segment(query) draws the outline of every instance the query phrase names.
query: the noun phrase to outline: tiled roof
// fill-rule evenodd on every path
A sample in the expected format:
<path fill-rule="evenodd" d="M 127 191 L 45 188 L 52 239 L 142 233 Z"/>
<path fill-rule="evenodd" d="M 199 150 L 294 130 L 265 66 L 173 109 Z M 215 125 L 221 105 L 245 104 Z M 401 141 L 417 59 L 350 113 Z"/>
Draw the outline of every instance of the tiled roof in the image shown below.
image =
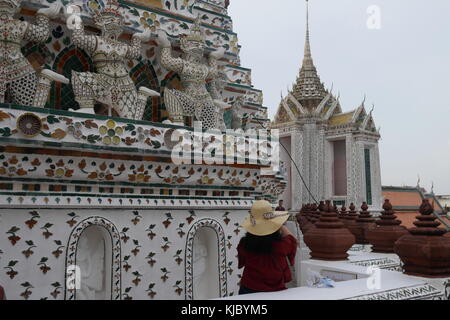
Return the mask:
<path fill-rule="evenodd" d="M 396 212 L 397 219 L 398 218 L 402 223 L 401 225 L 407 228 L 412 228 L 416 226 L 412 223 L 415 221 L 416 221 L 416 216 L 420 215 L 419 214 L 418 212 Z"/>
<path fill-rule="evenodd" d="M 403 207 L 401 208 L 413 207 L 418 209 L 422 202 L 422 197 L 420 193 L 417 189 L 411 190 L 406 189 L 402 191 L 391 191 L 383 190 L 383 195 L 385 199 L 389 199 L 391 203 L 394 207 Z"/>
<path fill-rule="evenodd" d="M 350 123 L 355 111 L 350 112 L 346 113 L 332 116 L 329 120 L 329 124 L 332 125 L 339 125 L 346 124 Z"/>

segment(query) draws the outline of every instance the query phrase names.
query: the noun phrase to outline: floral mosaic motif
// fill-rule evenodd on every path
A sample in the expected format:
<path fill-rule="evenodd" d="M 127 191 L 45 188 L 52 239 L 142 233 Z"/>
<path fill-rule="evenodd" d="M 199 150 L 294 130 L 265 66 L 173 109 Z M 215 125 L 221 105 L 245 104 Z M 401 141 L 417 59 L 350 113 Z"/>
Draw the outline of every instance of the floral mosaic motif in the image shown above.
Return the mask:
<path fill-rule="evenodd" d="M 40 270 L 41 270 L 43 274 L 47 274 L 47 272 L 51 270 L 51 266 L 50 268 L 47 264 L 48 260 L 48 257 L 42 257 L 40 261 L 37 265 L 38 265 Z"/>
<path fill-rule="evenodd" d="M 76 218 L 80 218 L 79 217 L 75 212 L 70 212 L 72 213 L 67 214 L 70 218 L 71 219 L 65 222 L 72 228 L 77 222 Z"/>
<path fill-rule="evenodd" d="M 130 300 L 134 299 L 129 294 L 132 288 L 130 287 L 126 287 L 128 288 L 125 288 L 123 295 L 123 300 Z"/>
<path fill-rule="evenodd" d="M 161 250 L 162 248 L 165 253 L 170 247 L 170 244 L 173 244 L 169 241 L 168 237 L 163 237 L 163 246 L 161 246 Z"/>
<path fill-rule="evenodd" d="M 142 280 L 141 281 L 142 275 L 143 274 L 141 274 L 137 271 L 136 271 L 132 273 L 135 278 L 132 281 L 132 283 L 136 286 L 140 285 L 139 284 Z"/>
<path fill-rule="evenodd" d="M 112 283 L 111 300 L 121 300 L 121 262 L 122 264 L 121 255 L 121 237 L 119 231 L 111 221 L 103 217 L 93 216 L 83 220 L 75 226 L 70 235 L 68 242 L 66 256 L 66 270 L 72 270 L 66 273 L 65 300 L 76 300 L 76 290 L 73 289 L 67 286 L 67 278 L 75 280 L 74 273 L 76 271 L 67 267 L 76 265 L 76 256 L 78 244 L 78 241 L 83 231 L 90 226 L 97 226 L 105 228 L 111 236 L 112 242 Z"/>
<path fill-rule="evenodd" d="M 142 217 L 143 216 L 140 216 L 138 211 L 133 211 L 133 214 L 134 218 L 130 221 L 135 225 L 136 225 L 141 221 Z"/>
<path fill-rule="evenodd" d="M 174 255 L 175 261 L 178 265 L 182 265 L 180 264 L 184 261 L 183 260 L 180 255 L 182 254 L 183 250 L 179 249 L 181 250 L 177 250 L 176 254 Z"/>
<path fill-rule="evenodd" d="M 123 262 L 123 268 L 127 273 L 128 271 L 132 266 L 129 264 L 129 260 L 131 256 L 129 255 L 127 256 L 125 256 Z"/>
<path fill-rule="evenodd" d="M 125 233 L 129 231 L 129 228 L 128 227 L 124 227 L 120 233 L 120 238 L 124 243 L 128 243 L 126 242 L 131 238 Z"/>
<path fill-rule="evenodd" d="M 157 261 L 154 259 L 156 255 L 156 253 L 152 252 L 150 252 L 147 256 L 146 258 L 148 263 L 152 268 Z"/>
<path fill-rule="evenodd" d="M 20 177 L 25 176 L 30 172 L 32 172 L 36 170 L 36 166 L 34 166 L 26 170 L 23 168 L 24 164 L 24 162 L 28 162 L 28 157 L 23 157 L 20 163 L 18 158 L 17 160 L 17 156 L 13 156 L 8 159 L 7 160 L 2 162 L 2 166 L 0 168 L 0 175 L 4 175 L 9 177 L 13 177 L 17 176 Z M 5 155 L 3 154 L 1 155 L 0 156 L 0 160 L 1 160 L 5 159 Z M 41 164 L 37 162 L 33 162 L 38 166 Z"/>
<path fill-rule="evenodd" d="M 178 280 L 173 287 L 174 289 L 175 287 L 175 291 L 180 297 L 183 291 L 183 289 L 179 286 L 183 283 L 182 282 L 181 280 Z"/>
<path fill-rule="evenodd" d="M 172 273 L 166 269 L 168 268 L 161 268 L 162 276 L 161 275 L 161 280 L 165 283 L 169 278 L 169 273 Z"/>
<path fill-rule="evenodd" d="M 43 230 L 44 230 L 42 234 L 45 238 L 46 239 L 51 238 L 49 237 L 53 236 L 53 233 L 48 230 L 54 225 L 51 223 L 47 223 L 40 229 Z"/>
<path fill-rule="evenodd" d="M 59 282 L 54 282 L 53 284 L 52 282 L 52 287 L 54 287 L 54 290 L 49 294 L 56 300 L 61 293 L 62 286 L 61 285 Z"/>
<path fill-rule="evenodd" d="M 196 214 L 194 210 L 189 210 L 189 216 L 186 218 L 186 222 L 187 221 L 189 225 L 195 220 Z"/>
<path fill-rule="evenodd" d="M 63 252 L 63 249 L 66 247 L 63 245 L 61 240 L 56 240 L 54 241 L 57 246 L 56 248 L 52 253 L 55 257 L 57 260 L 59 257 Z"/>
<path fill-rule="evenodd" d="M 14 270 L 15 265 L 18 263 L 18 260 L 10 260 L 7 266 L 3 268 L 7 270 L 6 274 L 11 278 L 9 279 L 14 279 L 15 277 L 18 273 L 16 270 Z"/>
<path fill-rule="evenodd" d="M 218 238 L 219 266 L 220 281 L 219 285 L 220 291 L 220 297 L 226 297 L 228 293 L 227 282 L 227 266 L 226 257 L 225 234 L 222 226 L 215 219 L 205 218 L 196 222 L 189 230 L 186 243 L 185 256 L 185 271 L 186 275 L 185 290 L 185 300 L 193 300 L 193 264 L 194 242 L 195 235 L 200 228 L 212 228 L 216 233 Z"/>
<path fill-rule="evenodd" d="M 20 229 L 19 227 L 13 226 L 5 233 L 10 235 L 9 236 L 8 238 L 12 245 L 14 246 L 17 242 L 21 240 L 21 236 L 20 238 L 16 233 L 21 230 Z"/>
<path fill-rule="evenodd" d="M 32 240 L 28 240 L 24 242 L 28 245 L 27 249 L 22 251 L 22 254 L 28 259 L 30 256 L 34 254 L 33 248 L 36 248 L 36 246 Z"/>
<path fill-rule="evenodd" d="M 172 213 L 167 213 L 164 215 L 168 218 L 162 222 L 164 226 L 167 229 L 171 224 L 171 220 L 172 222 L 173 218 L 171 214 Z"/>
<path fill-rule="evenodd" d="M 42 124 L 39 133 L 43 137 L 53 140 L 62 140 L 71 137 L 74 142 L 81 142 L 91 144 L 102 144 L 108 146 L 120 146 L 118 145 L 131 146 L 138 143 L 147 148 L 158 149 L 162 148 L 164 144 L 163 131 L 168 129 L 160 128 L 139 126 L 129 123 L 121 123 L 111 120 L 82 119 L 77 115 L 70 117 L 24 112 L 16 110 L 17 114 L 1 112 L 4 116 L 8 114 L 9 118 L 3 117 L 3 120 L 8 120 L 12 123 L 10 127 L 0 128 L 0 137 L 10 137 L 19 133 L 18 129 L 11 130 L 10 128 L 17 125 L 13 121 L 17 116 L 24 115 L 33 115 L 33 118 L 40 119 Z"/>
<path fill-rule="evenodd" d="M 48 169 L 46 169 L 46 176 L 49 177 L 53 177 L 60 178 L 64 177 L 69 178 L 73 176 L 74 170 L 67 167 L 63 160 L 61 159 L 54 164 L 50 164 Z M 71 162 L 68 164 L 73 164 L 73 160 L 68 161 Z M 53 162 L 51 161 L 53 160 L 49 159 L 49 163 Z"/>
<path fill-rule="evenodd" d="M 31 289 L 35 288 L 29 282 L 25 282 L 20 285 L 25 288 L 25 292 L 24 290 L 20 295 L 22 297 L 26 300 L 28 300 L 28 299 L 32 293 Z"/>
<path fill-rule="evenodd" d="M 183 230 L 184 225 L 185 227 L 185 223 L 180 223 L 177 229 L 176 228 L 178 235 L 181 237 L 179 238 L 183 238 L 186 233 Z"/>
<path fill-rule="evenodd" d="M 232 187 L 255 188 L 259 181 L 259 174 L 257 169 L 225 170 L 218 167 L 183 166 L 154 164 L 149 164 L 139 161 L 104 160 L 97 158 L 55 157 L 41 155 L 31 158 L 27 155 L 19 154 L 0 154 L 0 160 L 6 160 L 0 163 L 0 175 L 11 177 L 22 176 L 31 179 L 57 179 L 59 183 L 73 181 L 85 180 L 92 182 L 98 181 L 105 182 L 124 182 L 144 185 L 149 182 L 165 184 L 196 185 L 214 185 Z M 279 184 L 275 184 L 272 188 L 277 188 Z"/>
<path fill-rule="evenodd" d="M 113 261 L 114 265 L 119 265 L 121 270 L 112 272 L 113 279 L 118 280 L 116 274 L 121 274 L 121 283 L 127 283 L 126 287 L 120 291 L 115 290 L 113 285 L 113 298 L 122 299 L 148 299 L 185 297 L 186 283 L 185 265 L 190 263 L 186 258 L 186 252 L 182 246 L 186 245 L 197 220 L 207 212 L 199 209 L 198 211 L 178 210 L 169 212 L 172 218 L 170 226 L 166 229 L 162 223 L 168 218 L 167 211 L 160 210 L 149 221 L 147 211 L 139 210 L 140 222 L 136 225 L 132 222 L 133 210 L 127 210 L 123 216 L 123 225 L 113 233 L 112 239 L 113 247 L 115 243 L 128 253 L 122 258 L 119 254 L 120 263 Z M 35 276 L 40 276 L 48 280 L 46 288 L 29 287 L 29 299 L 70 299 L 75 293 L 68 290 L 66 284 L 69 274 L 61 281 L 61 276 L 69 262 L 76 264 L 77 241 L 85 228 L 93 224 L 86 224 L 86 220 L 104 219 L 100 217 L 87 217 L 80 211 L 73 212 L 69 211 L 58 214 L 58 219 L 54 219 L 49 215 L 40 210 L 32 216 L 29 210 L 19 209 L 24 221 L 38 214 L 41 218 L 37 218 L 38 224 L 34 225 L 32 233 L 20 241 L 18 246 L 7 253 L 7 259 L 2 266 L 4 278 L 10 280 L 10 276 L 7 272 L 11 273 L 16 286 L 33 278 L 24 279 L 23 268 L 29 266 Z M 226 228 L 227 234 L 222 236 L 225 247 L 234 244 L 233 221 L 235 216 L 229 211 L 214 212 L 220 219 L 215 222 L 227 226 L 222 220 L 228 216 L 231 220 Z M 225 264 L 220 264 L 226 271 L 226 279 L 222 273 L 220 281 L 233 282 L 237 276 L 234 267 L 233 257 L 229 256 Z M 48 230 L 54 234 L 48 240 L 41 234 L 45 231 L 41 228 L 47 223 L 54 224 Z M 155 239 L 151 243 L 147 237 L 147 233 L 151 230 L 155 232 Z M 66 227 L 72 218 L 76 221 L 69 231 Z M 17 234 L 24 230 L 29 230 L 28 225 L 22 225 L 21 229 Z M 185 217 L 194 217 L 192 223 L 188 224 Z M 143 228 L 140 224 L 148 225 L 147 232 L 142 233 Z M 44 252 L 35 249 L 42 246 L 49 249 Z M 144 285 L 149 285 L 150 280 L 154 284 L 149 290 Z M 124 236 L 128 237 L 127 243 L 119 238 Z M 24 289 L 17 292 L 17 298 L 23 298 L 20 294 Z M 166 252 L 161 247 L 167 243 L 168 247 Z M 59 230 L 60 225 L 63 232 L 67 235 L 60 235 Z M 133 249 L 138 249 L 137 256 L 133 254 Z M 6 268 L 11 260 L 11 268 Z M 24 254 L 30 255 L 28 261 Z M 154 226 L 145 223 L 154 222 Z M 61 260 L 61 256 L 65 256 L 65 261 Z M 49 219 L 42 221 L 42 216 Z M 152 278 L 151 273 L 157 276 Z M 98 220 L 97 225 L 102 224 Z M 115 297 L 116 291 L 119 297 Z M 32 282 L 33 286 L 37 284 Z"/>
<path fill-rule="evenodd" d="M 139 248 L 143 247 L 141 246 L 140 245 L 138 240 L 133 240 L 134 248 L 131 252 L 135 257 L 139 254 L 140 250 Z"/>
<path fill-rule="evenodd" d="M 32 216 L 31 217 L 29 220 L 25 221 L 25 224 L 30 228 L 28 229 L 33 229 L 33 228 L 37 222 L 37 221 L 40 217 L 40 216 L 37 211 L 31 211 L 28 213 Z"/>
<path fill-rule="evenodd" d="M 158 166 L 155 170 L 156 175 L 166 183 L 175 184 L 181 184 L 183 183 L 193 175 L 195 174 L 195 169 L 191 168 L 186 172 L 183 174 L 182 172 L 187 170 L 186 166 L 181 169 L 178 167 L 166 166 L 163 170 L 162 166 Z"/>
<path fill-rule="evenodd" d="M 153 290 L 155 286 L 155 283 L 150 283 L 148 289 L 145 291 L 147 292 L 149 297 L 152 299 L 156 296 L 157 293 Z"/>
<path fill-rule="evenodd" d="M 145 230 L 150 233 L 147 234 L 147 236 L 151 239 L 149 240 L 153 240 L 156 235 L 153 230 L 155 230 L 153 229 L 157 226 L 155 224 L 151 224 L 153 225 L 150 225 L 148 229 Z"/>

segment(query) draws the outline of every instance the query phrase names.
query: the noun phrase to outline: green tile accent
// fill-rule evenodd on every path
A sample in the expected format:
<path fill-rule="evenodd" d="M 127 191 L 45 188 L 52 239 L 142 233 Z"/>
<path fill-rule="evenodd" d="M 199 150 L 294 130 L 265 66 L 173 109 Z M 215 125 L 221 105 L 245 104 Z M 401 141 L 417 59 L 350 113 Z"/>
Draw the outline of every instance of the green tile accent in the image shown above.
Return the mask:
<path fill-rule="evenodd" d="M 160 10 L 162 9 L 152 7 L 152 8 L 137 4 L 136 3 L 123 0 L 120 0 L 119 2 L 126 5 L 130 7 L 134 7 L 140 9 L 150 12 L 156 13 L 164 16 L 189 23 L 193 23 L 193 21 L 184 17 L 180 15 L 173 15 L 166 11 Z M 238 35 L 234 32 L 229 30 L 227 30 L 213 26 L 204 24 L 202 24 L 203 27 L 230 34 L 234 35 Z"/>
<path fill-rule="evenodd" d="M 124 186 L 139 187 L 162 188 L 166 188 L 169 186 L 166 184 L 140 184 L 125 182 L 118 182 L 96 181 L 82 181 L 76 180 L 72 181 L 68 180 L 37 179 L 31 178 L 18 178 L 0 177 L 0 181 L 28 182 L 29 183 L 33 182 L 50 183 L 78 184 L 96 186 L 96 185 L 109 186 Z M 227 190 L 252 191 L 256 190 L 252 187 L 233 187 L 227 186 L 193 185 L 170 185 L 170 188 L 177 189 L 206 189 L 210 190 L 214 189 Z"/>
<path fill-rule="evenodd" d="M 370 155 L 370 149 L 365 148 L 367 149 L 364 149 L 365 157 L 365 167 L 366 187 L 366 200 L 368 205 L 372 205 L 372 200 L 373 202 L 372 195 L 372 183 L 371 185 L 372 179 L 371 174 Z"/>

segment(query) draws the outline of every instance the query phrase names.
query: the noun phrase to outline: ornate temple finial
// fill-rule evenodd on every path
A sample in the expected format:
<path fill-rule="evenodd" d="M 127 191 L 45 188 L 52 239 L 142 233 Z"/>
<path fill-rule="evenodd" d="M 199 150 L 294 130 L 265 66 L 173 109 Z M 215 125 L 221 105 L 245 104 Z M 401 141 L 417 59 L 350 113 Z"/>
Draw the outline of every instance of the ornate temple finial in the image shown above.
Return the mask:
<path fill-rule="evenodd" d="M 418 175 L 417 186 L 417 188 L 420 188 L 420 184 L 421 178 L 420 180 L 420 175 Z"/>
<path fill-rule="evenodd" d="M 313 62 L 311 51 L 309 21 L 309 1 L 306 1 L 306 32 L 304 54 L 303 63 L 292 92 L 293 96 L 305 107 L 310 110 L 316 109 L 322 100 L 326 97 L 327 93 L 321 81 Z"/>
<path fill-rule="evenodd" d="M 306 31 L 305 50 L 304 55 L 305 59 L 307 57 L 312 59 L 311 55 L 310 42 L 309 22 L 309 2 L 310 1 L 306 0 Z"/>

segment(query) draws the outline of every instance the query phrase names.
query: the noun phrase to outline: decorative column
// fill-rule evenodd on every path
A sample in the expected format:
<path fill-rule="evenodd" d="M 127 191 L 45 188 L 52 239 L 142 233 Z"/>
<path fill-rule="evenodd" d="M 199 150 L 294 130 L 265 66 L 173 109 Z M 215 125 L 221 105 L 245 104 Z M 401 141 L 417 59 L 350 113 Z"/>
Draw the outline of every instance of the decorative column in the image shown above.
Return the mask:
<path fill-rule="evenodd" d="M 347 251 L 352 247 L 355 242 L 355 238 L 339 219 L 337 215 L 334 211 L 330 201 L 327 201 L 324 210 L 321 215 L 319 220 L 316 224 L 315 228 L 311 228 L 304 236 L 304 241 L 311 251 L 311 258 L 315 259 L 333 261 L 347 260 L 348 256 Z"/>
<path fill-rule="evenodd" d="M 383 202 L 381 174 L 380 159 L 378 142 L 377 141 L 372 149 L 372 155 L 371 159 L 372 163 L 371 168 L 372 166 L 372 193 L 373 201 L 371 210 L 378 214 L 381 210 L 380 206 Z"/>
<path fill-rule="evenodd" d="M 397 240 L 403 236 L 410 234 L 405 227 L 401 226 L 401 221 L 397 220 L 397 217 L 389 200 L 385 200 L 383 207 L 384 211 L 381 213 L 380 220 L 376 221 L 376 227 L 368 231 L 367 239 L 372 246 L 372 251 L 379 253 L 394 253 L 394 245 Z"/>
<path fill-rule="evenodd" d="M 291 151 L 293 160 L 297 165 L 303 177 L 305 174 L 304 153 L 304 135 L 303 131 L 299 128 L 294 128 L 292 132 L 291 139 Z M 292 208 L 299 208 L 303 203 L 307 203 L 309 201 L 305 201 L 305 197 L 304 193 L 307 192 L 304 188 L 301 178 L 296 169 L 294 164 L 291 164 L 292 187 L 291 188 L 292 192 L 291 195 L 292 203 Z"/>
<path fill-rule="evenodd" d="M 438 219 L 433 215 L 434 209 L 426 198 L 420 207 L 419 211 L 421 215 L 417 216 L 417 221 L 413 224 L 417 227 L 409 229 L 410 234 L 402 237 L 395 243 L 394 250 L 404 264 L 404 273 L 410 275 L 432 278 L 443 278 L 450 277 L 450 238 L 442 236 L 447 232 L 442 228 L 438 228 L 440 222 L 434 220 Z"/>

